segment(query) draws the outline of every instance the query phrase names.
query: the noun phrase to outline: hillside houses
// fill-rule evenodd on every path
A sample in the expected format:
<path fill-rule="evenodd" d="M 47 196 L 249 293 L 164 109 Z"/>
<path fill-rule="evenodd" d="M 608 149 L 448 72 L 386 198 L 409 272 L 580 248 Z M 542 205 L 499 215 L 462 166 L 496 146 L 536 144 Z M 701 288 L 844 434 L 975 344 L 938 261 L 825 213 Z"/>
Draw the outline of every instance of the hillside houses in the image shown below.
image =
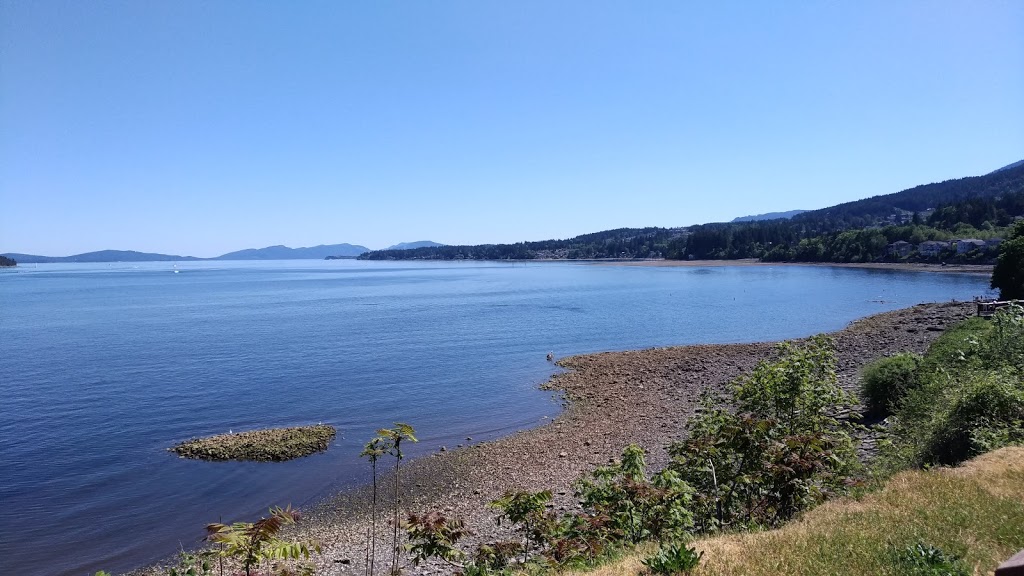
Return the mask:
<path fill-rule="evenodd" d="M 888 245 L 887 250 L 888 254 L 902 258 L 904 258 L 910 255 L 914 248 L 913 244 L 905 241 L 898 241 Z"/>
<path fill-rule="evenodd" d="M 916 247 L 917 254 L 926 258 L 935 258 L 951 251 L 958 255 L 963 255 L 976 251 L 984 251 L 997 252 L 1002 241 L 1001 237 L 985 240 L 968 238 L 949 241 L 931 240 L 919 243 Z M 914 252 L 915 246 L 911 243 L 903 241 L 898 241 L 887 245 L 886 254 L 899 258 L 906 258 Z"/>
<path fill-rule="evenodd" d="M 962 239 L 955 241 L 956 249 L 956 254 L 965 254 L 974 250 L 984 250 L 987 246 L 985 240 L 975 239 Z"/>
<path fill-rule="evenodd" d="M 950 249 L 950 242 L 946 241 L 937 241 L 933 240 L 923 242 L 918 245 L 918 251 L 920 255 L 927 257 L 938 257 L 942 252 Z"/>

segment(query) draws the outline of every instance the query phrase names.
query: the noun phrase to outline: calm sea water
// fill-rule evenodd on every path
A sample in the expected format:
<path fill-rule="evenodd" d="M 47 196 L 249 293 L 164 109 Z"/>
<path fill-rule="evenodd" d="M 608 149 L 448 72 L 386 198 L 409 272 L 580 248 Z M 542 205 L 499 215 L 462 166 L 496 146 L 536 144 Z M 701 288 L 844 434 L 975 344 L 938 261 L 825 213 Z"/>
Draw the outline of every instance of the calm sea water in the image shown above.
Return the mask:
<path fill-rule="evenodd" d="M 555 369 L 544 356 L 691 343 L 773 340 L 838 329 L 857 317 L 922 302 L 969 298 L 988 291 L 984 277 L 815 267 L 648 268 L 565 264 L 436 263 L 424 264 L 341 261 L 257 262 L 29 265 L 0 272 L 0 503 L 0 562 L 6 575 L 81 575 L 133 568 L 197 543 L 207 521 L 253 519 L 271 505 L 305 505 L 366 479 L 365 465 L 356 455 L 375 429 L 399 420 L 414 424 L 423 442 L 411 448 L 419 454 L 473 439 L 490 439 L 539 424 L 559 411 L 557 398 L 536 389 Z M 196 435 L 319 422 L 336 425 L 340 435 L 327 452 L 288 463 L 208 463 L 178 459 L 165 450 L 176 442 Z"/>

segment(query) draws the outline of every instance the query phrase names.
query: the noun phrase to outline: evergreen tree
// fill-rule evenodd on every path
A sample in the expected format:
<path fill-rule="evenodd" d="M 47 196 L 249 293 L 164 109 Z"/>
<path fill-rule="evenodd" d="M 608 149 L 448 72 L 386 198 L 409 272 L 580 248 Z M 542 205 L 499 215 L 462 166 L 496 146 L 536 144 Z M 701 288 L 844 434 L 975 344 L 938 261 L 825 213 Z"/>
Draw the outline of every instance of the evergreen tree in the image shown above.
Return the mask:
<path fill-rule="evenodd" d="M 1000 290 L 1000 296 L 1001 300 L 1024 299 L 1024 219 L 1016 223 L 1010 236 L 1000 245 L 1000 253 L 991 278 L 991 287 Z"/>

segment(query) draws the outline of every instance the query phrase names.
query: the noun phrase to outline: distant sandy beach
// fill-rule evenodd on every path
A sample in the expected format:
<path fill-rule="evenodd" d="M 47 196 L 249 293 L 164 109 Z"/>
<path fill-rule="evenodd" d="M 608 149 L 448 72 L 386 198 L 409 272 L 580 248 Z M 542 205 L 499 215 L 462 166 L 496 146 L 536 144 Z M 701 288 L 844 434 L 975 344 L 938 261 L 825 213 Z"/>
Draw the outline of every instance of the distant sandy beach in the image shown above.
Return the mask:
<path fill-rule="evenodd" d="M 635 266 L 668 267 L 715 267 L 738 266 L 806 266 L 855 268 L 920 272 L 959 273 L 967 274 L 990 275 L 993 269 L 993 265 L 957 264 L 950 264 L 944 265 L 929 263 L 816 263 L 794 262 L 764 262 L 754 259 L 740 259 L 736 260 L 625 260 L 591 261 L 598 265 Z"/>

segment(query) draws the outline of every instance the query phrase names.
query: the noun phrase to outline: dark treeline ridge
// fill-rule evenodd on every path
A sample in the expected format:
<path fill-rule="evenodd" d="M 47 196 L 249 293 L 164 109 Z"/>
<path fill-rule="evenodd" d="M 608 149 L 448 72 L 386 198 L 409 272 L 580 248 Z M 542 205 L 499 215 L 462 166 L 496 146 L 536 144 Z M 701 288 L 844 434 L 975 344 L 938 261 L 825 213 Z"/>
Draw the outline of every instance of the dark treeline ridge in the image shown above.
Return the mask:
<path fill-rule="evenodd" d="M 0 267 L 12 267 L 17 265 L 17 262 L 13 259 L 4 256 L 0 256 Z"/>
<path fill-rule="evenodd" d="M 438 246 L 424 247 L 408 250 L 375 250 L 358 257 L 363 260 L 513 260 L 550 259 L 664 258 L 668 243 L 683 234 L 683 229 L 651 228 L 625 228 L 587 234 L 564 240 L 550 240 L 509 244 L 491 244 L 468 246 Z"/>
<path fill-rule="evenodd" d="M 821 232 L 833 231 L 870 226 L 898 211 L 911 212 L 920 212 L 943 205 L 954 204 L 979 197 L 990 198 L 1024 190 L 1024 165 L 981 176 L 968 177 L 918 186 L 900 192 L 868 198 L 800 214 L 791 219 L 796 223 L 814 224 Z"/>
<path fill-rule="evenodd" d="M 670 259 L 731 259 L 756 258 L 769 261 L 844 262 L 867 262 L 887 259 L 887 245 L 897 241 L 905 241 L 915 245 L 928 240 L 950 240 L 962 238 L 990 239 L 1003 236 L 1016 217 L 1024 216 L 1024 165 L 984 176 L 966 178 L 921 186 L 890 195 L 876 197 L 800 214 L 790 219 L 735 223 L 708 224 L 690 227 L 688 235 L 670 242 L 665 255 Z M 981 253 L 958 255 L 951 251 L 936 256 L 931 259 L 978 262 L 989 261 L 993 255 Z M 908 259 L 926 259 L 914 252 Z"/>

